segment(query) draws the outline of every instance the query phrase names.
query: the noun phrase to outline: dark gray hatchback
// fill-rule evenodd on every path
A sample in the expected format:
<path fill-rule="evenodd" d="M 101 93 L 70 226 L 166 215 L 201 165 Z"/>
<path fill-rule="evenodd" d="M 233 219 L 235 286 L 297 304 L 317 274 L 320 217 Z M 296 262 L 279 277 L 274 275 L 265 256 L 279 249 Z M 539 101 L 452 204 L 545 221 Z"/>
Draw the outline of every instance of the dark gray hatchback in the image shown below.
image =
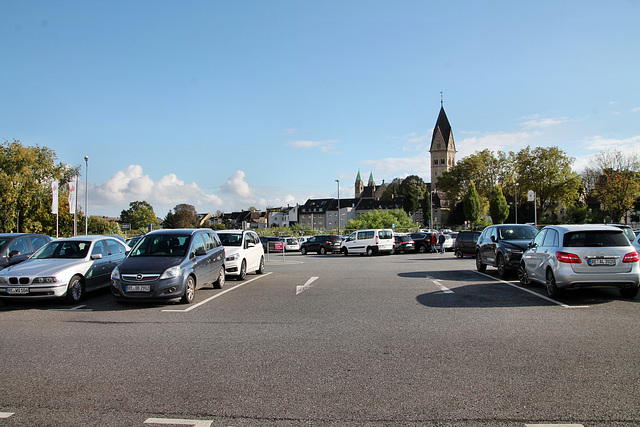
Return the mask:
<path fill-rule="evenodd" d="M 211 283 L 214 288 L 221 288 L 225 282 L 225 270 L 224 265 L 225 251 L 217 234 L 212 229 L 171 229 L 169 230 L 159 230 L 146 234 L 118 267 L 113 270 L 111 277 L 111 291 L 116 301 L 156 300 L 163 301 L 180 299 L 180 301 L 188 304 L 194 300 L 195 290 Z"/>

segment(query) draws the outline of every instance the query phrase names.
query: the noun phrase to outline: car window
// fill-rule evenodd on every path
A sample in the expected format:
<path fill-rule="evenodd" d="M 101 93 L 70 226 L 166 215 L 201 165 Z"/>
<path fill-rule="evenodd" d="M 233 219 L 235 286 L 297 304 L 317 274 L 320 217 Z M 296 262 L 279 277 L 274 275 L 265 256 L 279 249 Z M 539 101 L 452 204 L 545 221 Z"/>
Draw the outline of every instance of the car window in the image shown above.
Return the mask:
<path fill-rule="evenodd" d="M 544 237 L 546 236 L 548 230 L 547 229 L 543 229 L 535 238 L 533 241 L 533 245 L 537 247 L 540 246 L 542 246 L 544 241 Z"/>
<path fill-rule="evenodd" d="M 238 233 L 220 233 L 219 236 L 223 246 L 233 246 L 240 247 L 242 244 L 242 234 Z"/>
<path fill-rule="evenodd" d="M 564 247 L 605 247 L 628 246 L 630 245 L 628 239 L 622 231 L 615 231 L 596 230 L 592 231 L 571 232 L 564 235 Z"/>
<path fill-rule="evenodd" d="M 108 256 L 108 251 L 107 246 L 105 240 L 98 240 L 100 241 L 96 241 L 93 247 L 91 254 L 91 256 L 100 254 L 104 257 Z"/>
<path fill-rule="evenodd" d="M 514 227 L 500 227 L 498 231 L 499 233 L 499 238 L 502 240 L 530 240 L 534 239 L 538 232 L 534 227 L 524 226 L 516 226 Z"/>
<path fill-rule="evenodd" d="M 388 230 L 380 230 L 378 234 L 380 239 L 389 239 L 393 238 L 393 232 Z"/>
<path fill-rule="evenodd" d="M 205 243 L 206 250 L 209 251 L 215 248 L 215 244 L 211 235 L 212 234 L 207 233 L 203 233 L 202 235 Z"/>
<path fill-rule="evenodd" d="M 110 255 L 114 255 L 122 253 L 124 253 L 124 247 L 120 245 L 117 241 L 109 239 L 108 241 L 107 239 L 108 250 L 109 248 Z"/>
<path fill-rule="evenodd" d="M 34 250 L 37 250 L 48 242 L 48 239 L 42 236 L 32 236 L 31 239 L 31 243 Z"/>
<path fill-rule="evenodd" d="M 9 247 L 8 248 L 9 252 L 16 251 L 17 251 L 22 254 L 30 252 L 29 246 L 28 243 L 27 238 L 26 236 L 17 239 L 10 243 Z"/>
<path fill-rule="evenodd" d="M 546 234 L 544 238 L 543 245 L 545 247 L 557 247 L 559 242 L 559 238 L 558 233 L 557 231 L 553 229 L 549 229 Z"/>
<path fill-rule="evenodd" d="M 205 243 L 203 239 L 203 234 L 199 234 L 194 236 L 193 245 L 193 250 L 196 251 L 200 249 L 206 251 L 205 247 L 206 249 Z"/>
<path fill-rule="evenodd" d="M 186 254 L 189 242 L 189 236 L 187 235 L 159 234 L 151 234 L 143 237 L 134 248 L 129 255 L 130 257 L 145 256 L 177 256 L 182 257 Z"/>

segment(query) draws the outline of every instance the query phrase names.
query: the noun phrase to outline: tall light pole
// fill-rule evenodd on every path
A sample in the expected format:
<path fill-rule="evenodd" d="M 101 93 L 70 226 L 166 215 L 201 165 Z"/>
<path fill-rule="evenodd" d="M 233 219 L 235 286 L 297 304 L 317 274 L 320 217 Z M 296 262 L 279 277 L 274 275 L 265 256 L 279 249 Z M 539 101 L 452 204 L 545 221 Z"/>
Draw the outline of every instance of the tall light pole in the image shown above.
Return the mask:
<path fill-rule="evenodd" d="M 86 166 L 85 179 L 86 177 L 85 190 L 85 235 L 88 235 L 88 162 L 89 158 L 90 157 L 86 156 L 84 158 Z"/>
<path fill-rule="evenodd" d="M 338 218 L 338 236 L 340 236 L 340 193 L 340 182 L 339 180 L 335 180 L 337 184 L 338 198 L 337 202 Z"/>
<path fill-rule="evenodd" d="M 517 196 L 519 183 L 516 182 L 515 185 L 515 222 L 517 225 L 518 221 L 518 207 Z"/>

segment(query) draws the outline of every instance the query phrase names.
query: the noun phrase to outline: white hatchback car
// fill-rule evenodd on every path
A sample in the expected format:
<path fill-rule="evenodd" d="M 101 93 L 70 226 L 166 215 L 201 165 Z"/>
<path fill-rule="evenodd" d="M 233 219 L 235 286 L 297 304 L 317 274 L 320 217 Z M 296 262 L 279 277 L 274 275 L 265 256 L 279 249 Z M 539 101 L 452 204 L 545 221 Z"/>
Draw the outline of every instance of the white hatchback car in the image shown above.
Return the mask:
<path fill-rule="evenodd" d="M 264 273 L 265 267 L 264 249 L 256 232 L 245 230 L 218 230 L 217 233 L 226 251 L 225 270 L 227 276 L 234 276 L 239 280 L 245 280 L 248 271 L 254 271 L 258 274 Z"/>

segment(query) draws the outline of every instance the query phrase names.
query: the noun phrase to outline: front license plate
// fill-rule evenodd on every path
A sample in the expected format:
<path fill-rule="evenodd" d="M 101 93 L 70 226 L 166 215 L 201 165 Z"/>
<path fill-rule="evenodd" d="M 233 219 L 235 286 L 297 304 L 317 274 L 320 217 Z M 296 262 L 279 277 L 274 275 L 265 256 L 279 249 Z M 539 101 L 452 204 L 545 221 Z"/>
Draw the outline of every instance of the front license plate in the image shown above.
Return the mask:
<path fill-rule="evenodd" d="M 11 294 L 16 295 L 16 294 L 21 295 L 28 294 L 29 292 L 29 288 L 25 288 L 23 287 L 21 288 L 7 288 L 7 294 Z"/>
<path fill-rule="evenodd" d="M 595 259 L 590 259 L 589 261 L 589 265 L 592 266 L 614 266 L 616 262 L 615 259 L 597 258 Z"/>
<path fill-rule="evenodd" d="M 129 285 L 125 288 L 127 292 L 150 292 L 150 285 Z"/>

